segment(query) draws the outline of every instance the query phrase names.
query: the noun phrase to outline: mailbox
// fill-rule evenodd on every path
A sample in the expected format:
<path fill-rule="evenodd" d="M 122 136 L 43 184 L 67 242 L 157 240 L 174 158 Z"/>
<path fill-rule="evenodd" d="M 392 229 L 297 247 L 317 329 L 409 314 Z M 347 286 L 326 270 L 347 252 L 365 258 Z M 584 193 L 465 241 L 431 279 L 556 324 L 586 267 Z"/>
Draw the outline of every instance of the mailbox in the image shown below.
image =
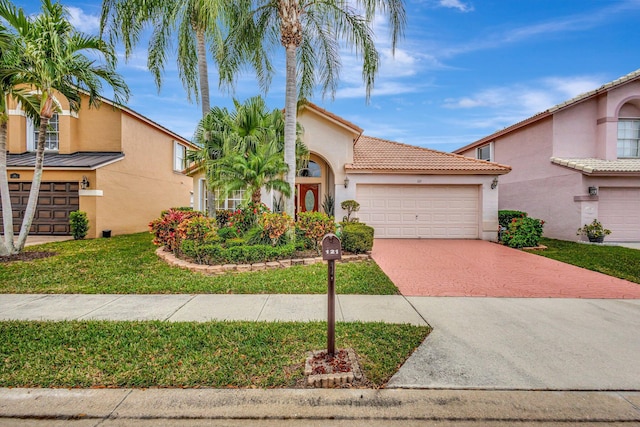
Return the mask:
<path fill-rule="evenodd" d="M 323 260 L 340 260 L 342 255 L 341 250 L 341 243 L 339 238 L 334 234 L 326 234 L 322 241 L 322 256 Z"/>

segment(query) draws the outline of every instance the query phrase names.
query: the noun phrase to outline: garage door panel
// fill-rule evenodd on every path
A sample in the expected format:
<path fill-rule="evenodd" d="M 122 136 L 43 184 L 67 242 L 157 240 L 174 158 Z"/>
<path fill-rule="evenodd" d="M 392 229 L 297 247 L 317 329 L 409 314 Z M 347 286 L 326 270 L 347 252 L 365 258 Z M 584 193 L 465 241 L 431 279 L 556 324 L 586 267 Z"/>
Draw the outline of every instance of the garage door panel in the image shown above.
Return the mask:
<path fill-rule="evenodd" d="M 610 241 L 640 241 L 640 188 L 636 187 L 625 188 L 605 187 L 600 187 L 598 198 L 598 219 L 604 226 L 613 232 L 606 238 Z"/>
<path fill-rule="evenodd" d="M 70 235 L 69 218 L 69 213 L 79 209 L 78 182 L 42 182 L 33 222 L 30 230 L 30 234 L 59 235 Z M 10 186 L 10 195 L 13 209 L 12 214 L 14 225 L 14 232 L 19 232 L 28 202 L 31 182 L 12 182 Z M 0 232 L 4 231 L 0 220 Z"/>
<path fill-rule="evenodd" d="M 361 185 L 356 186 L 357 199 L 361 206 L 359 213 L 361 220 L 374 228 L 376 238 L 478 238 L 479 214 L 478 186 L 466 186 L 444 185 L 439 186 L 421 185 Z"/>

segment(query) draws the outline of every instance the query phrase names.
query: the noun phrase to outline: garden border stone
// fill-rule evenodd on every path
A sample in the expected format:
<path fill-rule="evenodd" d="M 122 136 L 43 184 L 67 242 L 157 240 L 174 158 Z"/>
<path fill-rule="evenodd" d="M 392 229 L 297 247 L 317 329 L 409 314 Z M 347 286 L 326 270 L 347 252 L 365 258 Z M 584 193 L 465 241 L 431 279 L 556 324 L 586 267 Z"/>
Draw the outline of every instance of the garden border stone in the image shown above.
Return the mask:
<path fill-rule="evenodd" d="M 235 264 L 213 265 L 197 264 L 178 258 L 171 252 L 165 251 L 163 246 L 156 248 L 156 255 L 161 259 L 171 266 L 189 270 L 207 275 L 217 275 L 232 272 L 262 271 L 280 268 L 286 268 L 298 265 L 313 265 L 317 263 L 327 263 L 327 261 L 323 261 L 321 257 L 288 259 L 250 264 Z M 349 255 L 343 255 L 342 259 L 337 261 L 340 263 L 357 262 L 371 259 L 370 254 Z"/>

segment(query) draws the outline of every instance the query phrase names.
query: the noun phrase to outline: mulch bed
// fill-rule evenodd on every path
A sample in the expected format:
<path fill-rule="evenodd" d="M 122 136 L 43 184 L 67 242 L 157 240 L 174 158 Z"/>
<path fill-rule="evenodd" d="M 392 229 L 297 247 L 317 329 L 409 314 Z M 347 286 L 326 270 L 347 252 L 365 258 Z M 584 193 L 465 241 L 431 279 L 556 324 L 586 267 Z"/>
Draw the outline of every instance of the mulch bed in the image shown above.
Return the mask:
<path fill-rule="evenodd" d="M 21 253 L 8 256 L 0 256 L 0 263 L 5 263 L 16 262 L 20 261 L 25 262 L 46 258 L 57 255 L 57 252 L 46 252 L 29 251 L 25 252 L 21 252 Z"/>

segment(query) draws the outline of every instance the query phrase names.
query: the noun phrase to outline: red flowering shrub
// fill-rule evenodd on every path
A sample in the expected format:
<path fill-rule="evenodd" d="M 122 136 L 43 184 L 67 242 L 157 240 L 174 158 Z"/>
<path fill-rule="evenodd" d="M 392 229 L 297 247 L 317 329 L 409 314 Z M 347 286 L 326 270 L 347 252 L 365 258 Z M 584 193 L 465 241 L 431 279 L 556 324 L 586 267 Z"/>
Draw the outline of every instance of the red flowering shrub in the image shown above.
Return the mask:
<path fill-rule="evenodd" d="M 160 246 L 164 246 L 166 250 L 174 252 L 179 249 L 179 242 L 180 238 L 177 231 L 178 226 L 187 219 L 198 216 L 202 216 L 202 213 L 194 211 L 178 210 L 173 208 L 166 211 L 164 211 L 161 217 L 154 220 L 149 223 L 150 232 L 154 235 L 153 244 Z"/>
<path fill-rule="evenodd" d="M 251 202 L 235 210 L 229 217 L 227 221 L 227 226 L 234 228 L 241 235 L 257 224 L 258 220 L 262 214 L 270 212 L 269 208 L 263 203 L 256 203 Z"/>

